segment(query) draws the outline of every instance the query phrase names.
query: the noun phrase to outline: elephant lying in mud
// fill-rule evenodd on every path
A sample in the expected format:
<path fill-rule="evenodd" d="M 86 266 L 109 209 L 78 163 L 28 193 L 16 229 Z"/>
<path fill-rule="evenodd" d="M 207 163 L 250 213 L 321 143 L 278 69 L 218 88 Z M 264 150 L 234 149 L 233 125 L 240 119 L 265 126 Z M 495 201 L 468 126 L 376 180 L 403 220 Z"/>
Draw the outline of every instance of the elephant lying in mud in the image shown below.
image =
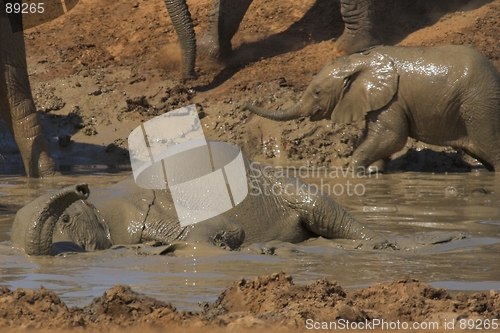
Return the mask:
<path fill-rule="evenodd" d="M 500 74 L 485 56 L 471 48 L 463 46 L 407 47 L 377 46 L 364 51 L 330 61 L 316 76 L 295 105 L 285 110 L 273 111 L 247 104 L 246 109 L 267 118 L 282 121 L 305 117 L 315 120 L 331 118 L 336 124 L 366 119 L 365 139 L 355 151 L 352 157 L 351 167 L 366 169 L 376 162 L 382 169 L 387 159 L 405 146 L 408 136 L 426 143 L 462 149 L 480 161 L 490 170 L 500 171 Z"/>
<path fill-rule="evenodd" d="M 371 240 L 376 244 L 386 244 L 386 239 L 354 219 L 332 199 L 298 180 L 272 168 L 253 163 L 244 158 L 249 193 L 243 201 L 221 215 L 186 227 L 181 227 L 175 209 L 170 191 L 139 188 L 131 177 L 108 189 L 96 190 L 89 199 L 89 190 L 87 184 L 80 184 L 41 196 L 18 211 L 13 224 L 11 240 L 14 247 L 21 249 L 28 255 L 55 255 L 64 244 L 74 244 L 81 251 L 90 251 L 110 248 L 113 244 L 135 244 L 152 241 L 167 243 L 180 240 L 209 242 L 219 246 L 234 249 L 241 245 L 274 240 L 296 243 L 318 235 L 327 238 L 337 238 Z M 226 143 L 210 142 L 210 150 L 222 153 L 238 149 Z"/>
<path fill-rule="evenodd" d="M 51 155 L 48 145 L 44 136 L 40 122 L 33 99 L 28 75 L 23 30 L 15 32 L 13 26 L 4 10 L 5 2 L 0 1 L 0 43 L 0 115 L 5 121 L 16 142 L 21 154 L 26 173 L 30 177 L 39 177 L 52 176 L 57 173 L 57 166 Z"/>
<path fill-rule="evenodd" d="M 217 59 L 227 57 L 232 50 L 231 40 L 236 33 L 245 14 L 253 0 L 215 0 L 209 18 L 209 26 L 199 42 L 199 52 L 201 56 Z M 353 52 L 377 44 L 372 31 L 372 23 L 373 0 L 341 0 L 341 12 L 345 25 L 345 30 L 337 42 L 337 47 L 347 53 Z M 196 78 L 195 68 L 196 54 L 196 41 L 192 19 L 185 0 L 164 0 L 173 24 L 179 38 L 182 60 L 182 79 L 191 79 Z"/>

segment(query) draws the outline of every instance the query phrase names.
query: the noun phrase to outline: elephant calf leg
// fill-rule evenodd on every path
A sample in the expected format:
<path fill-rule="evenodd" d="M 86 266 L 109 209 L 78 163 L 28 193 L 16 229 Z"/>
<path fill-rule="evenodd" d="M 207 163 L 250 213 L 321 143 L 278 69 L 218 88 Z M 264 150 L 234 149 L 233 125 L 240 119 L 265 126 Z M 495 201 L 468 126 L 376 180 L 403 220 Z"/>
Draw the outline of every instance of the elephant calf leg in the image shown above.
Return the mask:
<path fill-rule="evenodd" d="M 490 171 L 500 172 L 500 148 L 492 149 L 491 151 L 487 152 L 472 144 L 468 144 L 467 146 L 461 148 L 469 155 L 476 159 L 483 164 L 484 167 Z"/>
<path fill-rule="evenodd" d="M 389 158 L 394 153 L 398 152 L 405 146 L 408 136 L 408 130 L 407 125 L 402 119 L 398 119 L 389 115 L 381 116 L 373 120 L 367 119 L 367 134 L 365 139 L 355 151 L 352 157 L 351 167 L 358 171 L 358 169 L 363 168 L 365 172 L 371 172 L 370 166 L 385 167 L 384 163 L 378 164 Z M 387 122 L 383 120 L 388 117 L 392 117 L 392 122 Z"/>
<path fill-rule="evenodd" d="M 386 163 L 383 162 L 393 154 L 397 152 L 403 148 L 406 142 L 407 137 L 403 137 L 393 141 L 389 142 L 380 137 L 380 133 L 375 136 L 377 137 L 371 138 L 370 134 L 365 141 L 356 149 L 352 157 L 351 166 L 356 172 L 363 170 L 367 173 L 380 171 L 384 171 L 385 167 Z M 383 167 L 384 169 L 378 169 Z"/>

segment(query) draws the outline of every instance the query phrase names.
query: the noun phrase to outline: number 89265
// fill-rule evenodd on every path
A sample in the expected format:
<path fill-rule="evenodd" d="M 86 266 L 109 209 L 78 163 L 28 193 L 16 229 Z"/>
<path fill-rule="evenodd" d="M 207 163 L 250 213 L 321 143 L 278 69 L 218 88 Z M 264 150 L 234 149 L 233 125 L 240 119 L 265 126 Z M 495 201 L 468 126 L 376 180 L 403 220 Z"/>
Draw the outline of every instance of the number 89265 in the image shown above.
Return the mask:
<path fill-rule="evenodd" d="M 36 13 L 40 14 L 44 12 L 44 3 L 30 3 L 32 4 L 24 3 L 11 3 L 7 2 L 5 6 L 5 10 L 7 14 L 12 14 L 10 13 L 19 14 L 19 13 L 26 14 L 36 14 Z"/>

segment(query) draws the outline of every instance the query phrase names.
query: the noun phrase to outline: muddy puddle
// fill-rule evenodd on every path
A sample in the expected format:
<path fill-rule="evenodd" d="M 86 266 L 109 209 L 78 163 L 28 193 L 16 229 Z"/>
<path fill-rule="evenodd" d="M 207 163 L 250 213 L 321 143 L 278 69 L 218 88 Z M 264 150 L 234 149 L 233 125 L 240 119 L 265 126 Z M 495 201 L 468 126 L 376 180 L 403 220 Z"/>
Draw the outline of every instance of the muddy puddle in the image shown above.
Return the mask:
<path fill-rule="evenodd" d="M 118 247 L 102 252 L 66 255 L 48 258 L 28 257 L 13 250 L 10 244 L 10 229 L 17 209 L 39 195 L 78 182 L 88 182 L 91 188 L 106 187 L 127 177 L 130 171 L 110 172 L 107 168 L 73 169 L 72 175 L 50 180 L 29 180 L 23 177 L 0 175 L 0 284 L 11 288 L 38 289 L 41 285 L 54 291 L 69 305 L 84 306 L 116 284 L 127 284 L 137 291 L 171 302 L 179 309 L 196 310 L 199 301 L 214 301 L 225 287 L 240 277 L 252 277 L 282 271 L 292 275 L 296 283 L 307 283 L 322 277 L 337 281 L 346 289 L 362 287 L 408 275 L 437 287 L 447 288 L 451 291 L 486 291 L 500 288 L 500 266 L 498 262 L 500 251 L 500 175 L 484 171 L 452 174 L 406 173 L 383 175 L 362 178 L 355 175 L 315 174 L 299 175 L 331 195 L 357 218 L 397 243 L 401 250 L 371 250 L 357 247 L 352 241 L 338 241 L 315 239 L 299 244 L 270 243 L 253 245 L 237 251 L 231 252 L 200 244 L 178 243 L 173 254 L 159 256 L 151 254 L 157 250 L 141 246 L 132 248 Z"/>

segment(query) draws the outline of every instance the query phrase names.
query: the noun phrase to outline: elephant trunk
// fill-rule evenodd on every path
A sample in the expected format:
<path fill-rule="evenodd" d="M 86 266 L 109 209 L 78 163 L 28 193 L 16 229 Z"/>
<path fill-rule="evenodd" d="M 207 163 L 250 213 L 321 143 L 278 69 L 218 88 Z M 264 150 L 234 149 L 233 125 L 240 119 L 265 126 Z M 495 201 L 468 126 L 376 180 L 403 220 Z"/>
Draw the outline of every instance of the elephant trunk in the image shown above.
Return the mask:
<path fill-rule="evenodd" d="M 178 36 L 181 49 L 182 67 L 182 77 L 184 80 L 191 79 L 195 79 L 197 76 L 195 72 L 196 52 L 196 40 L 193 22 L 185 0 L 164 0 L 167 9 L 175 30 Z"/>
<path fill-rule="evenodd" d="M 67 187 L 56 193 L 50 193 L 38 198 L 19 210 L 16 215 L 13 225 L 11 238 L 13 246 L 24 249 L 25 253 L 29 255 L 54 255 L 53 246 L 53 234 L 56 223 L 59 218 L 69 206 L 78 200 L 88 198 L 89 194 L 88 184 L 78 184 L 78 185 Z"/>
<path fill-rule="evenodd" d="M 279 111 L 275 111 L 262 108 L 252 105 L 246 104 L 244 108 L 256 114 L 269 119 L 280 121 L 286 121 L 296 119 L 304 116 L 304 113 L 302 111 L 302 102 L 300 101 L 289 108 Z"/>

